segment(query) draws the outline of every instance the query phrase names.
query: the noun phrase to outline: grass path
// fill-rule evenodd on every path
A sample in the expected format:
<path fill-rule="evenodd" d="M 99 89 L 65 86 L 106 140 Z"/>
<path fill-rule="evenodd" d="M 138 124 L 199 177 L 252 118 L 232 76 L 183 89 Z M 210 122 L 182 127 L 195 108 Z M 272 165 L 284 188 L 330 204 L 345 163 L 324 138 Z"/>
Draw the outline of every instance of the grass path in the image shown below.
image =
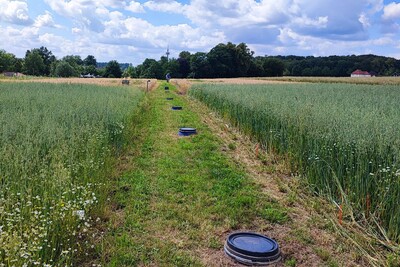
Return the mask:
<path fill-rule="evenodd" d="M 119 180 L 118 189 L 115 198 L 117 210 L 110 223 L 113 228 L 106 238 L 104 244 L 106 255 L 103 260 L 110 266 L 156 265 L 165 266 L 203 266 L 215 259 L 228 262 L 220 253 L 221 243 L 229 230 L 244 228 L 253 229 L 256 223 L 261 217 L 266 195 L 259 195 L 259 189 L 248 179 L 244 173 L 219 152 L 220 142 L 202 122 L 197 114 L 187 109 L 187 101 L 175 95 L 174 101 L 166 100 L 167 96 L 174 95 L 159 88 L 149 96 L 150 107 L 143 120 L 142 131 L 139 136 L 140 144 L 136 149 L 140 153 L 131 156 L 128 160 L 132 167 L 130 171 L 125 172 Z M 192 137 L 177 137 L 178 129 L 185 126 L 197 127 L 199 134 Z M 182 111 L 171 111 L 171 105 L 184 106 Z M 280 220 L 285 220 L 284 210 Z"/>
<path fill-rule="evenodd" d="M 260 178 L 258 174 L 275 172 L 270 165 L 266 170 L 260 164 L 251 167 L 234 159 L 240 139 L 226 136 L 213 133 L 221 131 L 221 126 L 209 117 L 204 107 L 174 93 L 176 89 L 170 84 L 171 92 L 167 93 L 163 89 L 166 84 L 162 84 L 148 95 L 148 106 L 126 155 L 119 166 L 123 171 L 117 181 L 115 193 L 112 198 L 113 208 L 104 238 L 101 243 L 101 266 L 237 266 L 224 255 L 222 250 L 225 238 L 231 232 L 237 230 L 249 230 L 263 233 L 277 239 L 282 248 L 283 261 L 276 266 L 358 266 L 357 261 L 363 262 L 346 249 L 346 245 L 334 247 L 341 240 L 334 240 L 328 231 L 321 228 L 329 228 L 329 222 L 318 221 L 311 213 L 304 218 L 304 211 L 298 211 L 295 195 L 278 186 L 273 182 L 271 189 L 265 180 L 261 183 L 251 177 Z M 179 127 L 196 127 L 199 135 L 189 137 L 177 137 Z M 184 107 L 182 111 L 171 111 L 172 104 Z M 175 97 L 168 101 L 166 97 Z"/>

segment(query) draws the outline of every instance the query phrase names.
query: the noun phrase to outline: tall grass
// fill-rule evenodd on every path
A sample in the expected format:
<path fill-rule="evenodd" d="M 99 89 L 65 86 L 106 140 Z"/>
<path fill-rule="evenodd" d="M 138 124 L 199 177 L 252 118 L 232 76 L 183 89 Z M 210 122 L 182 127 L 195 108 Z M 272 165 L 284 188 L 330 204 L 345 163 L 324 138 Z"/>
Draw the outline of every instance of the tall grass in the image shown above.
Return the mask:
<path fill-rule="evenodd" d="M 141 91 L 128 87 L 108 87 L 88 85 L 49 84 L 39 83 L 0 83 L 0 262 L 0 266 L 68 266 L 73 264 L 75 256 L 87 249 L 82 243 L 96 219 L 89 215 L 100 209 L 106 197 L 103 191 L 108 181 L 113 157 L 124 143 L 124 131 L 142 95 Z"/>
<path fill-rule="evenodd" d="M 190 94 L 227 117 L 245 132 L 255 137 L 266 148 L 288 156 L 294 169 L 306 175 L 309 182 L 315 190 L 329 195 L 339 203 L 345 201 L 356 211 L 355 218 L 358 222 L 375 219 L 386 230 L 383 234 L 398 242 L 400 238 L 400 100 L 400 88 L 396 86 L 333 84 L 284 84 L 262 85 L 217 85 L 197 84 L 190 90 Z"/>

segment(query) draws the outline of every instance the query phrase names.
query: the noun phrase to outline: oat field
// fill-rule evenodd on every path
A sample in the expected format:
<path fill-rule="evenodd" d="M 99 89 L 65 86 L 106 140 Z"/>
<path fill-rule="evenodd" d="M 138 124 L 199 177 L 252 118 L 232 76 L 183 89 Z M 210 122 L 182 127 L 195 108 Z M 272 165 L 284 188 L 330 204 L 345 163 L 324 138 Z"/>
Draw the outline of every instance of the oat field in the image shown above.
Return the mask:
<path fill-rule="evenodd" d="M 313 190 L 328 195 L 339 207 L 348 210 L 344 217 L 365 226 L 374 225 L 378 235 L 396 241 L 400 240 L 400 128 L 400 88 L 394 85 L 361 85 L 338 83 L 323 83 L 272 84 L 264 85 L 207 84 L 197 83 L 191 89 L 189 94 L 202 101 L 228 119 L 245 133 L 250 134 L 267 149 L 286 156 L 290 162 L 293 170 L 306 177 Z"/>
<path fill-rule="evenodd" d="M 124 144 L 124 128 L 129 125 L 129 121 L 143 95 L 141 91 L 132 87 L 114 87 L 74 84 L 18 83 L 0 83 L 0 123 L 1 127 L 0 138 L 0 266 L 70 266 L 75 260 L 76 255 L 84 255 L 91 252 L 90 244 L 84 244 L 88 234 L 93 235 L 92 226 L 100 219 L 92 216 L 99 214 L 107 196 L 104 191 L 109 182 L 112 169 L 110 166 L 115 156 Z"/>

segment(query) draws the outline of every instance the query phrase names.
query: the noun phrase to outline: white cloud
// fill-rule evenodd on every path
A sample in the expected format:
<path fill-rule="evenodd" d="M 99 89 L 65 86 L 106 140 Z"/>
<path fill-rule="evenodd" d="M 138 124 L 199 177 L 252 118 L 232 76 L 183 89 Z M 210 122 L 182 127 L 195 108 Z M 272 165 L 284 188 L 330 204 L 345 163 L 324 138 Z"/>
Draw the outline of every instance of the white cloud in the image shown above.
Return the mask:
<path fill-rule="evenodd" d="M 397 43 L 392 37 L 386 36 L 384 36 L 377 39 L 373 39 L 370 41 L 372 45 L 377 46 L 394 45 Z"/>
<path fill-rule="evenodd" d="M 35 27 L 25 27 L 21 29 L 14 27 L 9 26 L 5 27 L 0 27 L 1 36 L 0 41 L 0 47 L 4 48 L 8 52 L 13 53 L 19 57 L 24 57 L 27 50 L 33 47 L 37 47 L 37 41 L 39 29 Z"/>
<path fill-rule="evenodd" d="M 328 21 L 328 17 L 327 16 L 321 17 L 316 18 L 318 19 L 312 19 L 308 17 L 305 15 L 301 16 L 303 17 L 296 17 L 291 21 L 297 25 L 304 27 L 324 28 L 328 27 L 327 26 Z"/>
<path fill-rule="evenodd" d="M 126 4 L 125 2 L 127 2 L 124 0 L 103 0 L 99 1 L 97 1 L 101 3 L 97 3 L 107 7 L 116 8 L 124 8 Z"/>
<path fill-rule="evenodd" d="M 46 11 L 45 14 L 41 15 L 40 15 L 35 19 L 34 26 L 39 28 L 44 27 L 48 27 L 61 28 L 61 26 L 56 24 L 55 23 L 52 16 L 50 12 Z"/>
<path fill-rule="evenodd" d="M 370 7 L 362 0 L 354 0 L 350 1 L 344 0 L 335 0 L 315 1 L 311 2 L 307 0 L 294 0 L 291 17 L 291 23 L 282 26 L 287 26 L 298 33 L 304 35 L 319 37 L 330 40 L 345 40 L 349 41 L 354 40 L 364 40 L 368 39 L 368 34 L 366 30 L 367 17 L 362 15 Z M 311 18 L 311 20 L 301 20 L 304 18 Z"/>
<path fill-rule="evenodd" d="M 180 3 L 176 1 L 164 0 L 160 0 L 162 1 L 149 1 L 144 3 L 143 5 L 151 10 L 156 11 L 174 13 L 184 13 L 185 10 L 187 6 Z"/>
<path fill-rule="evenodd" d="M 277 0 L 272 2 L 264 0 L 258 2 L 251 0 L 245 0 L 239 1 L 233 0 L 217 1 L 197 0 L 193 0 L 190 6 L 187 6 L 184 10 L 187 17 L 194 23 L 200 26 L 208 27 L 231 26 L 237 27 L 242 26 L 248 26 L 258 24 L 269 24 L 269 25 L 282 23 L 287 20 L 287 11 L 290 5 L 288 0 Z"/>
<path fill-rule="evenodd" d="M 26 25 L 31 23 L 32 22 L 28 14 L 28 6 L 26 2 L 24 1 L 18 1 L 0 0 L 0 21 L 4 21 L 7 22 L 14 24 Z"/>
<path fill-rule="evenodd" d="M 123 17 L 115 17 L 104 23 L 105 27 L 105 31 L 99 35 L 100 42 L 104 44 L 120 44 L 122 45 L 139 47 L 144 49 L 153 48 L 166 48 L 170 43 L 177 49 L 179 48 L 183 50 L 190 48 L 192 49 L 197 48 L 204 49 L 204 47 L 210 48 L 218 43 L 226 40 L 226 39 L 222 32 L 216 31 L 210 33 L 198 28 L 193 28 L 187 24 L 169 25 L 156 26 L 142 19 L 132 17 L 124 19 Z"/>
<path fill-rule="evenodd" d="M 109 12 L 108 11 L 103 4 L 98 1 L 92 0 L 72 0 L 68 1 L 64 0 L 44 0 L 51 8 L 55 12 L 60 15 L 71 19 L 77 24 L 81 26 L 89 29 L 95 32 L 101 32 L 104 28 L 100 18 L 107 17 Z M 118 1 L 106 1 L 114 3 L 113 5 L 117 6 Z"/>
<path fill-rule="evenodd" d="M 82 33 L 82 29 L 75 27 L 74 26 L 71 30 L 72 33 L 74 34 L 78 34 Z"/>
<path fill-rule="evenodd" d="M 56 44 L 60 47 L 65 47 L 65 45 L 66 39 L 63 37 L 48 33 L 46 33 L 44 34 L 39 36 L 38 39 L 39 42 L 46 46 L 54 46 L 54 44 Z"/>
<path fill-rule="evenodd" d="M 384 7 L 382 18 L 385 20 L 393 20 L 400 19 L 400 3 L 398 3 L 392 2 Z"/>
<path fill-rule="evenodd" d="M 364 29 L 365 29 L 371 26 L 371 25 L 370 21 L 368 17 L 365 13 L 361 13 L 359 17 L 359 20 L 362 25 L 363 25 Z"/>
<path fill-rule="evenodd" d="M 134 1 L 130 1 L 129 5 L 125 7 L 125 9 L 134 13 L 143 13 L 144 11 L 144 9 L 142 5 L 138 2 Z"/>
<path fill-rule="evenodd" d="M 292 1 L 286 0 L 280 0 L 272 1 L 262 0 L 261 2 L 254 5 L 252 9 L 252 20 L 256 23 L 266 23 L 270 25 L 283 24 L 287 22 L 292 14 L 290 10 L 293 5 Z"/>

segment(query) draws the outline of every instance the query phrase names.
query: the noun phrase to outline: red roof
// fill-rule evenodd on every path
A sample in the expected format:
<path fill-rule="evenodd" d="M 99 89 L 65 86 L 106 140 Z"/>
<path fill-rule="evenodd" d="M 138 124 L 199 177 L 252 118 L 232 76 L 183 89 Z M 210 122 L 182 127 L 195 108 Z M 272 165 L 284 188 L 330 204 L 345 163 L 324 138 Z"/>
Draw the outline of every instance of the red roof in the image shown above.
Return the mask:
<path fill-rule="evenodd" d="M 369 75 L 371 74 L 367 71 L 363 71 L 358 69 L 353 72 L 352 73 L 352 74 L 361 75 Z"/>

